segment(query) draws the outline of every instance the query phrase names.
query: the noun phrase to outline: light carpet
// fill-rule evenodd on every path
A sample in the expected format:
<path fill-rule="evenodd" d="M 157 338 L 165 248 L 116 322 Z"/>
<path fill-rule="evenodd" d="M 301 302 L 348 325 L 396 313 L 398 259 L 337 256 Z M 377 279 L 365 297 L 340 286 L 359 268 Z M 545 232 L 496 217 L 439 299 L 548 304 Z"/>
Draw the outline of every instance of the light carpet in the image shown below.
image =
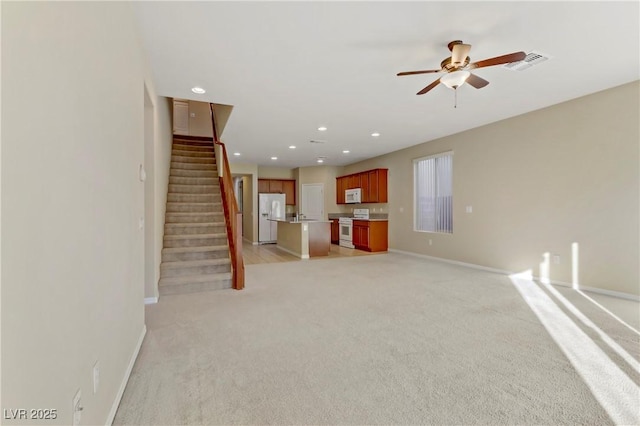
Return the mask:
<path fill-rule="evenodd" d="M 246 266 L 247 289 L 161 297 L 159 304 L 147 306 L 147 334 L 113 424 L 555 424 L 613 424 L 612 418 L 583 379 L 585 373 L 576 369 L 507 276 L 394 253 L 384 255 L 253 265 Z M 592 303 L 581 302 L 581 310 L 636 361 L 640 358 L 639 336 Z M 640 400 L 640 374 L 564 306 L 565 315 L 591 338 L 607 357 L 636 386 L 631 399 Z M 619 385 L 605 375 L 597 378 L 616 390 Z M 533 283 L 537 290 L 552 296 L 550 292 Z M 638 405 L 627 407 L 632 413 L 640 411 Z"/>

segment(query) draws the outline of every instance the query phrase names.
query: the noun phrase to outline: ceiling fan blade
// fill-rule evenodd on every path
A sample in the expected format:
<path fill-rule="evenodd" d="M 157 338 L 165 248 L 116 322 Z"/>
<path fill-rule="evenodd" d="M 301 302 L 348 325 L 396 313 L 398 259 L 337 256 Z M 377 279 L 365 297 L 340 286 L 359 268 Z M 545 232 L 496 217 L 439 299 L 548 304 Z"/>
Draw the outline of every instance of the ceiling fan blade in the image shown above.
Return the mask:
<path fill-rule="evenodd" d="M 422 95 L 428 92 L 439 84 L 440 84 L 440 79 L 438 79 L 417 93 L 417 95 Z"/>
<path fill-rule="evenodd" d="M 471 45 L 465 44 L 459 43 L 461 44 L 455 44 L 452 49 L 451 63 L 456 66 L 460 66 L 460 65 L 464 64 L 465 60 L 466 59 L 471 48 Z"/>
<path fill-rule="evenodd" d="M 402 76 L 420 74 L 431 73 L 435 73 L 442 72 L 441 68 L 437 70 L 429 70 L 417 71 L 401 72 L 396 75 L 398 76 Z"/>
<path fill-rule="evenodd" d="M 482 88 L 489 84 L 490 83 L 486 80 L 476 75 L 471 73 L 467 79 L 466 82 L 467 83 L 473 87 L 477 89 Z"/>
<path fill-rule="evenodd" d="M 473 69 L 478 68 L 498 65 L 508 63 L 522 61 L 526 57 L 526 53 L 521 51 L 505 55 L 487 59 L 469 64 L 468 69 Z"/>

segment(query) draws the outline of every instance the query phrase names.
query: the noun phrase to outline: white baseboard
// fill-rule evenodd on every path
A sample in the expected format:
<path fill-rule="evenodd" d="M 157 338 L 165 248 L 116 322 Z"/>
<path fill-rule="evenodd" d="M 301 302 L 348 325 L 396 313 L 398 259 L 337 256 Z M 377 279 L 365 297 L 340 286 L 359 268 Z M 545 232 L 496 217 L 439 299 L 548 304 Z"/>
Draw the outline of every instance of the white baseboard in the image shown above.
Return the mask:
<path fill-rule="evenodd" d="M 514 274 L 513 271 L 502 270 L 469 263 L 431 256 L 395 249 L 388 249 L 388 251 L 431 260 L 458 265 L 480 270 L 508 275 Z M 579 286 L 579 290 L 594 293 L 601 294 L 609 296 L 633 301 L 640 302 L 640 297 L 632 294 L 597 288 L 591 287 Z M 551 280 L 550 283 L 556 285 L 567 287 L 572 287 L 572 284 L 564 282 Z M 533 276 L 533 280 L 539 280 L 539 277 Z"/>
<path fill-rule="evenodd" d="M 143 325 L 143 328 L 135 349 L 133 353 L 117 394 L 105 424 L 107 426 L 111 426 L 113 422 L 119 405 L 134 365 L 142 345 L 147 330 L 146 325 Z"/>
<path fill-rule="evenodd" d="M 279 245 L 276 245 L 277 248 L 286 252 L 302 259 L 309 259 L 309 255 L 303 255 L 299 253 L 297 253 L 293 251 L 283 247 Z"/>
<path fill-rule="evenodd" d="M 148 297 L 144 299 L 144 304 L 146 305 L 150 304 L 154 304 L 158 303 L 158 297 Z"/>
<path fill-rule="evenodd" d="M 466 267 L 502 274 L 509 275 L 514 272 L 493 268 L 487 267 L 480 265 L 462 262 L 449 259 L 436 257 L 427 255 L 394 249 L 388 249 L 389 252 L 393 252 L 427 259 Z"/>
<path fill-rule="evenodd" d="M 252 245 L 256 245 L 260 244 L 258 242 L 254 242 L 248 239 L 243 237 L 243 242 L 244 242 L 248 243 Z"/>
<path fill-rule="evenodd" d="M 629 300 L 637 302 L 640 302 L 640 296 L 638 296 L 627 293 L 591 287 L 580 286 L 578 286 L 579 290 L 586 292 L 600 294 L 612 297 Z M 572 284 L 564 282 L 551 280 L 549 284 L 572 288 Z M 538 281 L 539 277 L 532 277 Z"/>

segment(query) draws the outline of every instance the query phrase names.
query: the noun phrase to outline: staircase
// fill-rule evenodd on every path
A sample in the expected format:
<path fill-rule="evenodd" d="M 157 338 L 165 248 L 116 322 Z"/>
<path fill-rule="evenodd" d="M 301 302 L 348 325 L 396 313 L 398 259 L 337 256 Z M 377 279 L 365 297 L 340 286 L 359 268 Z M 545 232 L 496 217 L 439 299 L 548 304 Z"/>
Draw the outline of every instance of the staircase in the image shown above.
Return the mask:
<path fill-rule="evenodd" d="M 173 142 L 168 194 L 165 220 L 164 241 L 160 270 L 159 291 L 160 295 L 198 292 L 228 288 L 232 286 L 231 264 L 216 161 L 211 138 L 184 138 L 175 135 Z"/>

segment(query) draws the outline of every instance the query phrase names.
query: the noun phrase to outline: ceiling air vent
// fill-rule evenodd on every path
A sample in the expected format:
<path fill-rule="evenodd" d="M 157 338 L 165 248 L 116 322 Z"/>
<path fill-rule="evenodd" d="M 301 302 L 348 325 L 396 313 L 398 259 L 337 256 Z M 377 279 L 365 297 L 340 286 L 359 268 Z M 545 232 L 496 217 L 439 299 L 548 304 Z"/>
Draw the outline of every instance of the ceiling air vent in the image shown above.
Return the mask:
<path fill-rule="evenodd" d="M 310 140 L 310 143 L 317 144 L 323 144 L 327 141 L 321 140 Z"/>
<path fill-rule="evenodd" d="M 502 67 L 515 71 L 522 71 L 547 60 L 551 58 L 549 56 L 538 52 L 529 52 L 526 56 L 522 61 L 514 62 L 506 64 Z"/>

